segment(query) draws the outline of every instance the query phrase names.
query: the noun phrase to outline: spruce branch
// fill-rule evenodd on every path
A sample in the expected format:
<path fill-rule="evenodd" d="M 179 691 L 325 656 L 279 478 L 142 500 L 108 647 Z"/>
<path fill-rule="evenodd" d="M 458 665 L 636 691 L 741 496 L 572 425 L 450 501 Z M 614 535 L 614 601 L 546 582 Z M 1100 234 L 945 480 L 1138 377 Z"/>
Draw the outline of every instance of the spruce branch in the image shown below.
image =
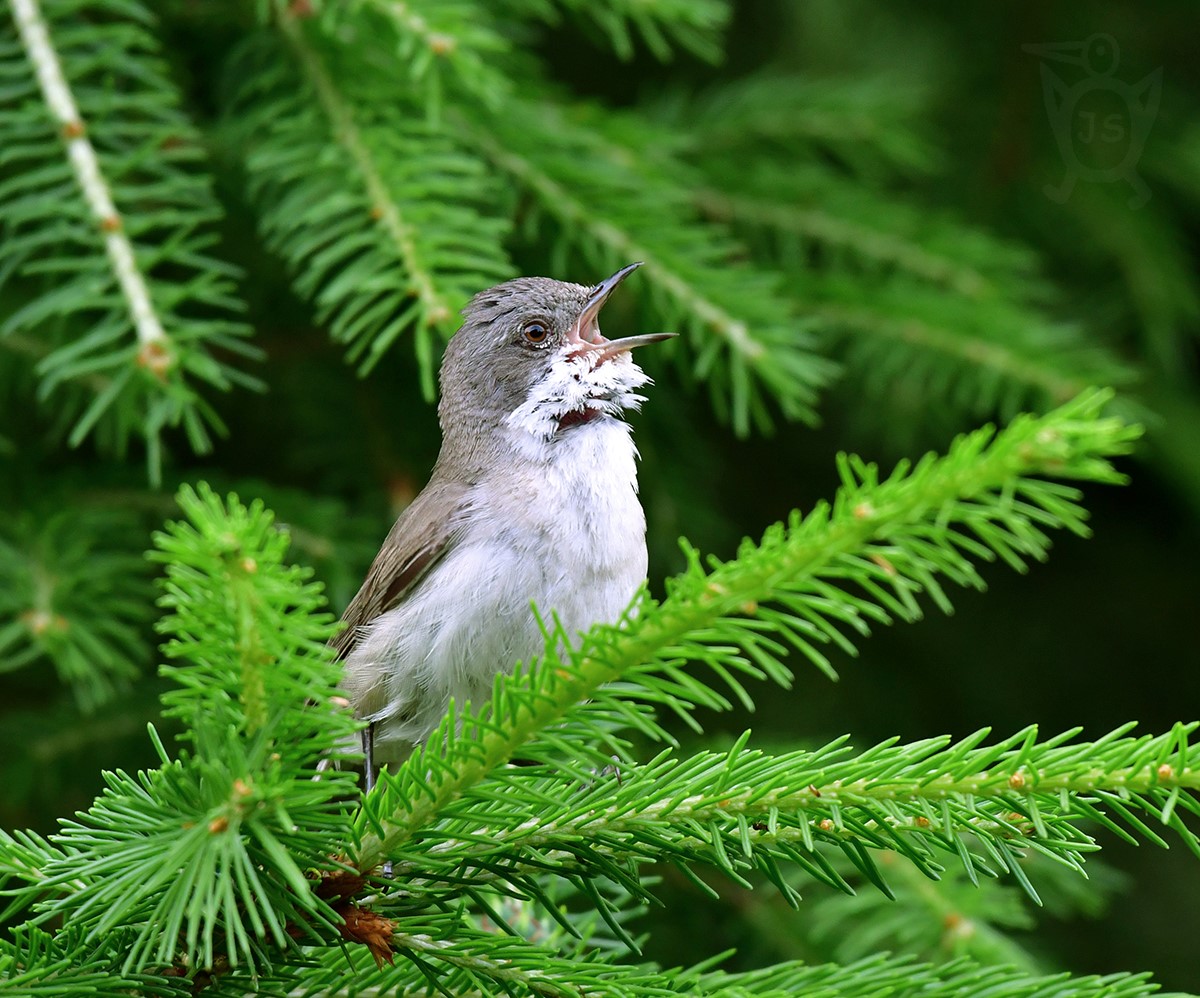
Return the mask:
<path fill-rule="evenodd" d="M 477 790 L 467 789 L 398 858 L 394 873 L 407 883 L 399 910 L 468 892 L 476 872 L 526 888 L 534 871 L 576 878 L 602 876 L 631 880 L 625 864 L 669 861 L 683 869 L 702 861 L 747 887 L 746 872 L 757 869 L 794 905 L 800 892 L 781 871 L 794 864 L 807 876 L 840 890 L 851 891 L 840 869 L 829 861 L 826 846 L 836 849 L 889 897 L 886 872 L 870 854 L 901 853 L 924 876 L 939 880 L 948 859 L 960 864 L 971 881 L 1006 872 L 1039 904 L 1039 897 L 1020 860 L 1031 851 L 1080 872 L 1085 855 L 1099 848 L 1080 822 L 1094 822 L 1133 842 L 1137 836 L 1166 845 L 1145 820 L 1163 823 L 1200 855 L 1200 843 L 1179 812 L 1200 815 L 1200 767 L 1193 765 L 1195 722 L 1158 736 L 1125 737 L 1129 724 L 1094 742 L 1075 742 L 1076 729 L 1041 741 L 1034 727 L 986 746 L 986 729 L 955 743 L 947 737 L 900 745 L 896 738 L 856 754 L 840 739 L 818 750 L 771 755 L 747 748 L 748 732 L 728 752 L 701 752 L 681 761 L 670 748 L 645 765 L 623 767 L 618 778 L 599 778 L 584 786 L 552 767 L 497 771 Z M 530 799 L 540 802 L 531 817 Z"/>
<path fill-rule="evenodd" d="M 878 275 L 901 274 L 967 298 L 985 301 L 1000 296 L 1012 296 L 1024 301 L 1045 300 L 1051 295 L 1046 281 L 1038 275 L 1038 258 L 1030 249 L 1002 239 L 963 220 L 922 206 L 898 201 L 875 183 L 865 182 L 822 162 L 797 163 L 794 157 L 763 157 L 751 166 L 740 156 L 705 155 L 697 148 L 702 170 L 712 183 L 693 192 L 697 204 L 706 216 L 733 224 L 787 268 Z"/>
<path fill-rule="evenodd" d="M 319 726 L 293 709 L 315 689 L 335 689 L 340 671 L 325 643 L 336 628 L 332 615 L 327 612 L 321 586 L 311 581 L 312 570 L 284 564 L 291 537 L 274 526 L 273 517 L 258 500 L 245 507 L 233 494 L 225 504 L 203 483 L 197 490 L 184 486 L 176 498 L 188 521 L 174 522 L 155 536 L 156 549 L 149 557 L 168 566 L 160 605 L 170 611 L 158 627 L 169 639 L 162 649 L 169 658 L 183 660 L 180 665 L 163 665 L 161 673 L 179 685 L 164 695 L 165 716 L 178 718 L 186 725 L 186 736 L 200 747 L 209 733 L 221 737 L 230 726 L 250 738 L 266 732 L 287 759 L 306 769 L 356 730 L 352 722 L 337 712 L 320 715 L 328 722 Z"/>
<path fill-rule="evenodd" d="M 120 452 L 132 434 L 145 437 L 151 478 L 158 480 L 162 430 L 182 425 L 194 450 L 209 448 L 209 428 L 221 429 L 220 419 L 198 393 L 198 384 L 224 390 L 256 382 L 213 354 L 216 349 L 247 355 L 246 327 L 231 316 L 242 307 L 234 296 L 231 267 L 208 254 L 209 228 L 218 211 L 200 167 L 198 143 L 158 57 L 158 44 L 147 28 L 153 19 L 140 4 L 93 0 L 11 0 L 16 40 L 0 34 L 0 73 L 8 89 L 0 117 L 6 140 L 0 164 L 7 168 L 0 185 L 0 285 L 12 281 L 27 300 L 0 325 L 0 338 L 35 329 L 48 344 L 38 366 L 44 396 L 70 384 L 88 391 L 91 399 L 75 422 L 69 440 L 75 446 L 100 425 Z M 115 66 L 94 56 L 97 51 L 123 51 L 124 63 Z"/>
<path fill-rule="evenodd" d="M 1081 257 L 1092 265 L 1091 278 L 1081 291 L 1091 297 L 1097 283 L 1118 279 L 1125 287 L 1125 309 L 1129 314 L 1127 321 L 1115 323 L 1106 316 L 1095 321 L 1117 325 L 1122 332 L 1132 324 L 1140 341 L 1139 352 L 1154 371 L 1168 383 L 1181 384 L 1181 373 L 1192 371 L 1192 353 L 1200 320 L 1200 290 L 1189 254 L 1186 237 L 1176 229 L 1174 211 L 1150 204 L 1145 211 L 1129 212 L 1127 198 L 1118 189 L 1095 189 L 1088 186 L 1070 204 L 1071 219 L 1064 231 L 1069 233 L 1066 251 Z"/>
<path fill-rule="evenodd" d="M 810 246 L 826 247 L 884 267 L 892 267 L 963 294 L 974 296 L 992 290 L 992 281 L 975 266 L 947 253 L 939 253 L 882 226 L 844 217 L 830 210 L 827 204 L 793 204 L 761 193 L 729 192 L 719 189 L 699 189 L 694 194 L 696 204 L 705 216 L 746 229 L 766 231 L 782 245 L 775 251 L 786 259 L 798 257 Z"/>
<path fill-rule="evenodd" d="M 508 224 L 489 209 L 496 193 L 481 164 L 430 121 L 411 99 L 405 66 L 396 62 L 390 33 L 372 29 L 373 19 L 355 21 L 354 47 L 310 29 L 282 3 L 277 3 L 275 21 L 285 49 L 260 36 L 235 57 L 236 76 L 247 81 L 227 107 L 231 128 L 244 150 L 249 193 L 259 208 L 265 242 L 290 263 L 298 293 L 316 302 L 319 318 L 366 373 L 403 332 L 413 330 L 425 394 L 432 398 L 437 339 L 453 331 L 457 311 L 474 292 L 512 273 L 499 245 Z M 386 105 L 365 97 L 381 85 L 395 95 Z"/>
<path fill-rule="evenodd" d="M 1080 325 L 1057 321 L 1047 314 L 1050 295 L 1031 254 L 954 220 L 931 218 L 821 167 L 801 170 L 783 163 L 748 171 L 720 161 L 710 166 L 710 175 L 724 186 L 697 192 L 697 203 L 708 216 L 733 222 L 766 261 L 792 275 L 787 285 L 803 311 L 842 341 L 847 370 L 875 398 L 902 390 L 916 399 L 942 398 L 953 410 L 975 416 L 999 410 L 1007 417 L 1027 407 L 1046 409 L 1074 397 L 1091 384 L 1129 386 L 1137 371 L 1087 336 Z"/>
<path fill-rule="evenodd" d="M 936 158 L 912 130 L 913 102 L 864 79 L 853 86 L 786 79 L 745 81 L 667 112 L 670 121 L 686 113 L 699 122 L 686 147 L 708 182 L 694 194 L 704 215 L 732 224 L 765 264 L 784 270 L 800 312 L 840 338 L 848 372 L 871 396 L 884 398 L 905 392 L 912 410 L 923 411 L 930 396 L 944 400 L 946 407 L 974 418 L 999 410 L 1006 418 L 1027 407 L 1046 409 L 1074 397 L 1089 385 L 1129 386 L 1137 372 L 1080 327 L 1053 318 L 1054 299 L 1047 281 L 1038 275 L 1035 254 L 964 223 L 897 200 L 889 186 L 914 169 L 926 175 L 936 170 Z M 865 107 L 871 111 L 843 132 L 832 127 L 830 116 L 845 107 Z M 792 107 L 805 100 L 814 107 Z"/>
<path fill-rule="evenodd" d="M 983 584 L 971 559 L 1001 559 L 1021 571 L 1029 558 L 1044 558 L 1049 542 L 1043 528 L 1062 527 L 1086 534 L 1077 491 L 1037 476 L 1110 482 L 1122 481 L 1107 459 L 1127 452 L 1140 431 L 1101 414 L 1109 393 L 1092 391 L 1042 418 L 1023 416 L 999 434 L 989 428 L 958 438 L 944 459 L 925 458 L 914 467 L 903 464 L 882 481 L 875 467 L 845 456 L 838 462 L 844 485 L 835 499 L 768 531 L 759 546 L 746 542 L 733 562 L 712 561 L 707 573 L 693 550 L 689 570 L 669 583 L 667 599 L 659 605 L 643 595 L 619 628 L 596 628 L 576 647 L 569 636 L 551 629 L 543 658 L 520 668 L 514 678 L 498 676 L 491 702 L 479 711 L 449 717 L 422 748 L 365 802 L 358 843 L 348 850 L 363 873 L 393 857 L 467 792 L 517 753 L 561 766 L 553 725 L 565 720 L 584 725 L 603 751 L 624 750 L 612 733 L 614 720 L 635 726 L 644 736 L 672 740 L 651 715 L 626 708 L 625 698 L 666 707 L 687 718 L 699 703 L 720 706 L 719 697 L 684 667 L 690 661 L 705 663 L 744 700 L 749 700 L 737 674 L 789 684 L 792 676 L 782 659 L 789 646 L 828 672 L 832 669 L 817 645 L 832 643 L 853 650 L 845 631 L 867 633 L 869 623 L 921 618 L 917 594 L 925 591 L 944 610 L 950 605 L 937 576 L 977 587 Z"/>
<path fill-rule="evenodd" d="M 163 696 L 166 714 L 184 721 L 189 748 L 173 760 L 154 733 L 161 768 L 133 775 L 119 771 L 105 774 L 106 789 L 88 811 L 68 820 L 48 844 L 32 836 L 15 839 L 18 860 L 3 870 L 19 884 L 6 890 L 19 906 L 40 898 L 38 923 L 61 917 L 127 974 L 174 963 L 181 952 L 190 967 L 263 965 L 270 947 L 294 949 L 296 938 L 326 939 L 336 935 L 342 918 L 316 889 L 315 872 L 342 868 L 327 846 L 348 832 L 343 797 L 353 789 L 353 774 L 332 772 L 313 780 L 320 759 L 352 740 L 356 725 L 348 713 L 327 702 L 301 707 L 313 691 L 333 691 L 339 670 L 326 643 L 335 625 L 308 570 L 283 565 L 288 541 L 259 503 L 246 507 L 232 497 L 225 504 L 205 487 L 181 490 L 178 502 L 190 521 L 173 524 L 156 537 L 156 559 L 168 563 L 163 605 L 172 611 L 162 622 L 168 656 L 189 662 L 162 669 L 178 686 Z"/>
<path fill-rule="evenodd" d="M 153 356 L 161 356 L 163 366 L 169 366 L 171 361 L 166 332 L 151 301 L 145 278 L 136 261 L 130 240 L 124 232 L 93 146 L 86 135 L 83 122 L 62 69 L 37 0 L 10 0 L 20 37 L 34 70 L 48 110 L 65 140 L 67 157 L 94 224 L 105 233 L 104 245 L 128 309 L 141 348 L 139 354 L 145 364 Z"/>
<path fill-rule="evenodd" d="M 1038 975 L 1010 967 L 985 967 L 964 959 L 940 965 L 881 955 L 843 965 L 786 962 L 767 969 L 739 973 L 714 970 L 708 965 L 659 970 L 652 967 L 565 960 L 543 946 L 508 936 L 467 931 L 451 917 L 428 920 L 419 930 L 396 937 L 404 958 L 393 966 L 375 967 L 363 951 L 326 953 L 299 993 L 314 997 L 335 992 L 345 998 L 378 998 L 408 994 L 423 988 L 446 996 L 468 994 L 544 995 L 559 998 L 601 994 L 623 998 L 671 998 L 679 994 L 747 998 L 791 998 L 796 995 L 836 995 L 854 998 L 883 995 L 945 998 L 984 993 L 1010 998 L 1042 998 L 1049 995 L 1070 995 L 1074 998 L 1139 998 L 1158 990 L 1145 974 L 1115 974 L 1102 976 Z M 459 935 L 453 944 L 446 940 L 449 930 Z"/>
<path fill-rule="evenodd" d="M 810 897 L 795 916 L 783 911 L 778 898 L 766 897 L 750 902 L 750 922 L 768 937 L 775 951 L 785 957 L 796 952 L 796 937 L 804 938 L 808 957 L 848 963 L 885 950 L 935 961 L 964 956 L 981 964 L 1019 967 L 1030 973 L 1044 973 L 1049 965 L 1037 949 L 1036 925 L 1035 914 L 1020 887 L 1009 880 L 972 880 L 961 867 L 949 866 L 935 882 L 900 854 L 881 853 L 878 863 L 896 897 L 893 901 L 875 889 Z M 1021 862 L 1030 881 L 1037 884 L 1045 915 L 1061 919 L 1082 914 L 1097 917 L 1107 908 L 1114 891 L 1123 885 L 1123 877 L 1093 854 L 1088 858 L 1086 880 L 1072 869 L 1028 850 Z M 847 860 L 831 854 L 834 867 L 855 887 L 863 881 Z M 780 930 L 786 917 L 787 931 Z"/>
<path fill-rule="evenodd" d="M 703 983 L 715 991 L 720 985 L 736 988 L 740 986 L 757 995 L 776 987 L 789 995 L 809 993 L 852 996 L 880 994 L 926 998 L 960 998 L 965 995 L 993 995 L 997 998 L 1043 998 L 1051 995 L 1126 998 L 1154 993 L 1159 988 L 1144 974 L 1122 974 L 1075 976 L 1065 973 L 1034 975 L 1008 966 L 982 966 L 967 959 L 941 964 L 920 963 L 903 957 L 881 954 L 845 965 L 833 964 L 806 965 L 788 962 L 775 968 L 741 974 L 727 974 L 717 971 L 704 975 Z"/>
<path fill-rule="evenodd" d="M 875 392 L 885 393 L 903 372 L 905 390 L 919 397 L 937 396 L 961 411 L 977 414 L 997 410 L 1009 415 L 1029 406 L 1043 408 L 1063 403 L 1094 383 L 1128 387 L 1137 374 L 1102 347 L 1088 341 L 1078 326 L 1053 322 L 1032 309 L 1002 297 L 984 301 L 946 295 L 904 280 L 870 282 L 839 275 L 809 275 L 792 285 L 810 304 L 808 309 L 844 336 L 848 367 Z"/>
<path fill-rule="evenodd" d="M 394 53 L 412 85 L 424 91 L 426 110 L 431 119 L 437 119 L 448 83 L 455 97 L 463 96 L 493 106 L 504 103 L 514 83 L 496 64 L 505 62 L 512 51 L 511 41 L 498 30 L 493 11 L 485 4 L 463 0 L 429 2 L 425 0 L 355 0 L 351 3 L 331 5 L 324 10 L 326 34 L 348 29 L 356 33 L 367 25 L 384 24 L 394 33 Z M 367 21 L 365 14 L 375 17 Z"/>
<path fill-rule="evenodd" d="M 364 142 L 349 103 L 343 96 L 313 47 L 306 44 L 299 23 L 283 1 L 279 0 L 275 6 L 279 28 L 312 88 L 329 123 L 334 140 L 346 151 L 362 179 L 365 193 L 378 215 L 380 224 L 411 280 L 413 290 L 431 325 L 445 325 L 454 312 L 438 293 L 428 272 L 419 259 L 411 226 L 404 220 L 394 199 L 390 195 L 374 158 Z"/>
<path fill-rule="evenodd" d="M 663 122 L 687 122 L 688 146 L 699 158 L 723 158 L 727 162 L 755 151 L 754 162 L 770 161 L 774 155 L 793 165 L 818 162 L 823 154 L 866 182 L 897 173 L 907 176 L 923 176 L 936 169 L 941 156 L 917 120 L 929 93 L 917 87 L 897 87 L 890 74 L 855 78 L 810 78 L 797 75 L 763 74 L 728 83 L 694 99 L 664 101 L 657 110 Z"/>
<path fill-rule="evenodd" d="M 105 961 L 88 952 L 76 933 L 68 930 L 52 933 L 33 927 L 21 927 L 13 931 L 13 938 L 0 940 L 0 976 L 7 998 L 75 998 L 82 995 L 143 995 L 155 998 L 194 998 L 194 992 L 189 982 L 152 973 L 138 974 L 119 974 Z"/>
<path fill-rule="evenodd" d="M 602 5 L 584 0 L 508 0 L 511 6 L 523 9 L 527 16 L 540 17 L 553 24 L 560 15 L 558 7 L 589 29 L 598 28 L 619 58 L 627 60 L 634 56 L 635 36 L 639 36 L 657 59 L 666 62 L 673 56 L 673 44 L 710 63 L 718 63 L 722 55 L 721 36 L 730 18 L 730 5 L 724 0 L 613 0 Z"/>
<path fill-rule="evenodd" d="M 7 518 L 0 528 L 0 654 L 0 672 L 18 669 L 49 659 L 63 683 L 70 687 L 78 706 L 89 713 L 127 687 L 151 652 L 142 630 L 149 617 L 150 582 L 141 559 L 127 552 L 132 525 L 121 513 L 111 510 L 75 507 L 42 517 L 28 510 Z"/>

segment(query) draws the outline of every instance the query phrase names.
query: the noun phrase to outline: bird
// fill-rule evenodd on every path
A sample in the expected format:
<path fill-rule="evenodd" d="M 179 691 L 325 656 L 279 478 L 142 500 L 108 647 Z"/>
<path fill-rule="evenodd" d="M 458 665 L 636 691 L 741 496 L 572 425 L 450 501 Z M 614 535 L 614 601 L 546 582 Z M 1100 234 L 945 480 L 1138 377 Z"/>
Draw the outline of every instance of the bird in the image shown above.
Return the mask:
<path fill-rule="evenodd" d="M 343 665 L 341 688 L 364 728 L 363 745 L 368 792 L 380 766 L 401 763 L 439 725 L 451 702 L 478 705 L 489 697 L 495 675 L 542 653 L 545 639 L 537 616 L 554 614 L 572 637 L 600 622 L 617 623 L 647 574 L 646 520 L 638 497 L 637 453 L 624 412 L 639 409 L 650 378 L 632 359 L 633 349 L 670 338 L 674 333 L 651 333 L 610 340 L 599 331 L 599 314 L 612 293 L 641 263 L 630 264 L 592 287 L 541 277 L 518 277 L 475 295 L 463 310 L 463 323 L 447 344 L 439 373 L 441 448 L 428 483 L 393 524 L 330 644 Z"/>

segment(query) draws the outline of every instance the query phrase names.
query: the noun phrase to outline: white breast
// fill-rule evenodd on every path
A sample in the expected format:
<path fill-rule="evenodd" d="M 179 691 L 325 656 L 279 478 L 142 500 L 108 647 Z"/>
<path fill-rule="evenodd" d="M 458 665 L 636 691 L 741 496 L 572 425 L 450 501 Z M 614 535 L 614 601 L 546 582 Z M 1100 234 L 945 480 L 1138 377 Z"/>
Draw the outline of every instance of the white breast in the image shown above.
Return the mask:
<path fill-rule="evenodd" d="M 381 762 L 403 758 L 411 745 L 424 739 L 445 713 L 449 698 L 477 703 L 489 698 L 494 674 L 541 653 L 544 641 L 530 606 L 534 603 L 547 621 L 554 612 L 570 635 L 587 630 L 594 622 L 616 622 L 646 574 L 645 521 L 637 496 L 635 450 L 627 424 L 606 416 L 562 431 L 545 441 L 513 428 L 513 468 L 476 485 L 461 538 L 402 603 L 373 622 L 347 659 L 345 685 L 360 715 L 376 721 L 375 752 Z"/>

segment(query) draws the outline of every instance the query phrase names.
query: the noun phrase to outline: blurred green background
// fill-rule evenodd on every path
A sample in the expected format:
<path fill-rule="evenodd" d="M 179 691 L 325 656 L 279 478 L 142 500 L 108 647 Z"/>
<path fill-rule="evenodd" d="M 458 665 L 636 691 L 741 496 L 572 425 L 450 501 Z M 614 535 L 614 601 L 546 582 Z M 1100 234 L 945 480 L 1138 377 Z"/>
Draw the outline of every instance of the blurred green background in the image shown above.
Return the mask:
<path fill-rule="evenodd" d="M 1039 725 L 1048 733 L 1078 725 L 1094 737 L 1129 719 L 1154 732 L 1195 717 L 1200 697 L 1197 608 L 1200 591 L 1200 403 L 1196 386 L 1200 196 L 1200 81 L 1194 4 L 867 2 L 734 2 L 719 64 L 682 52 L 663 62 L 639 42 L 625 61 L 586 19 L 526 27 L 519 45 L 565 93 L 598 102 L 611 138 L 662 136 L 661 151 L 629 140 L 652 174 L 656 155 L 671 158 L 696 185 L 695 212 L 732 228 L 748 256 L 784 275 L 788 322 L 810 325 L 845 370 L 819 402 L 820 426 L 778 420 L 773 434 L 734 435 L 695 383 L 659 358 L 645 358 L 657 383 L 636 423 L 654 588 L 683 565 L 676 537 L 725 558 L 742 538 L 835 490 L 834 453 L 851 450 L 886 464 L 944 446 L 956 431 L 1054 401 L 1056 390 L 1111 373 L 1122 382 L 1124 410 L 1150 427 L 1125 489 L 1089 493 L 1096 539 L 1058 538 L 1052 560 L 1022 576 L 992 565 L 988 593 L 955 593 L 956 614 L 876 633 L 856 662 L 835 656 L 837 685 L 800 662 L 791 694 L 764 693 L 758 712 L 709 718 L 716 738 L 751 727 L 763 743 L 817 743 L 848 731 L 857 743 Z M 248 13 L 222 3 L 163 2 L 157 29 L 189 114 L 201 128 L 223 208 L 218 254 L 237 264 L 265 389 L 210 397 L 230 430 L 204 458 L 171 437 L 162 488 L 149 488 L 137 447 L 125 458 L 91 441 L 67 449 L 55 395 L 35 401 L 36 357 L 0 341 L 0 510 L 3 514 L 0 639 L 0 822 L 47 831 L 101 789 L 100 769 L 154 765 L 144 726 L 158 716 L 147 567 L 137 559 L 155 525 L 173 514 L 172 487 L 201 479 L 265 500 L 295 532 L 295 556 L 314 565 L 340 612 L 394 515 L 422 484 L 438 451 L 435 410 L 420 394 L 418 361 L 402 339 L 366 378 L 358 377 L 259 238 L 234 139 L 223 123 L 228 49 L 252 27 Z M 1166 987 L 1200 991 L 1200 867 L 1195 856 L 1103 839 L 1105 870 L 1092 883 L 1111 902 L 1097 917 L 1049 912 L 1015 938 L 1051 967 L 1086 972 L 1151 969 Z M 670 965 L 736 945 L 744 966 L 789 956 L 828 957 L 836 942 L 806 930 L 806 911 L 789 923 L 772 894 L 723 888 L 720 903 L 669 877 L 661 889 L 671 917 L 655 918 L 650 955 Z M 33 581 L 56 588 L 64 620 L 82 619 L 122 598 L 129 632 L 115 643 L 135 671 L 85 708 L 56 672 L 68 654 L 32 622 L 21 596 Z M 590 282 L 601 278 L 582 254 L 523 226 L 520 202 L 506 247 L 516 270 Z M 1075 134 L 1065 153 L 1047 106 L 1047 68 L 1068 86 L 1096 81 L 1071 129 L 1110 119 L 1126 129 L 1115 152 Z M 985 314 L 1010 295 L 1045 327 L 1022 342 L 998 390 L 980 387 L 1009 320 Z M 1116 68 L 1056 62 L 1029 47 L 1086 40 L 1109 35 L 1120 47 Z M 1069 174 L 1072 155 L 1100 170 L 1128 154 L 1139 179 L 1081 180 L 1062 204 L 1045 192 Z M 605 314 L 610 335 L 655 320 L 633 279 Z M 1161 69 L 1161 96 L 1142 137 L 1127 96 Z M 935 322 L 966 334 L 952 362 L 925 347 Z M 792 120 L 825 85 L 835 94 L 807 131 Z M 928 277 L 929 301 L 899 275 L 941 265 L 963 273 Z M 995 281 L 994 299 L 953 288 L 973 273 Z M 839 142 L 876 128 L 863 159 Z M 0 311 L 25 294 L 19 283 L 0 290 Z M 895 340 L 876 335 L 894 317 Z M 778 206 L 764 222 L 752 207 Z M 1151 198 L 1134 206 L 1140 181 Z"/>

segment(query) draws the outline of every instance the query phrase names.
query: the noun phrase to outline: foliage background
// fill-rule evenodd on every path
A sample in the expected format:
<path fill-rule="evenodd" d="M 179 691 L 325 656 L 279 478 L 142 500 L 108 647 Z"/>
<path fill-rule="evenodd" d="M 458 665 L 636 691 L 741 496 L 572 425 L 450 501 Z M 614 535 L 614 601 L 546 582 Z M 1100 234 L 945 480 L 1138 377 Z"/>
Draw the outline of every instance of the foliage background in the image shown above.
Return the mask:
<path fill-rule="evenodd" d="M 1196 392 L 1198 305 L 1195 254 L 1200 193 L 1200 91 L 1190 4 L 1009 4 L 973 9 L 947 3 L 781 2 L 734 3 L 718 65 L 678 48 L 663 62 L 636 32 L 623 61 L 597 22 L 568 16 L 528 28 L 521 45 L 560 89 L 595 102 L 577 109 L 574 122 L 638 151 L 632 181 L 676 186 L 707 218 L 730 223 L 755 259 L 785 274 L 784 291 L 734 289 L 730 298 L 788 330 L 804 325 L 846 369 L 819 401 L 820 427 L 778 420 L 774 434 L 735 435 L 682 367 L 647 357 L 658 382 L 637 425 L 655 581 L 681 568 L 676 536 L 728 556 L 742 537 L 834 491 L 833 452 L 845 449 L 885 462 L 943 445 L 952 432 L 1055 400 L 1055 385 L 1120 382 L 1128 410 L 1151 420 L 1129 489 L 1089 492 L 1097 541 L 1059 538 L 1053 560 L 1022 578 L 993 566 L 988 594 L 956 593 L 956 614 L 878 633 L 833 684 L 804 668 L 792 695 L 765 697 L 756 715 L 714 718 L 716 736 L 752 725 L 761 740 L 815 744 L 849 731 L 858 743 L 1039 723 L 1052 732 L 1080 723 L 1093 736 L 1132 718 L 1154 731 L 1194 715 L 1200 687 L 1194 619 L 1200 544 L 1200 407 Z M 16 335 L 0 336 L 0 495 L 4 560 L 0 742 L 5 778 L 0 824 L 51 830 L 55 818 L 87 805 L 100 787 L 98 769 L 154 764 L 143 728 L 158 712 L 145 548 L 151 528 L 173 513 L 173 485 L 198 479 L 263 497 L 295 531 L 297 556 L 313 563 L 339 609 L 350 596 L 393 514 L 420 487 L 437 451 L 436 423 L 407 334 L 360 378 L 259 227 L 273 195 L 255 188 L 246 137 L 226 115 L 240 75 L 228 52 L 254 22 L 253 4 L 155 4 L 170 77 L 178 82 L 216 184 L 218 241 L 207 251 L 242 268 L 235 282 L 260 360 L 217 354 L 266 385 L 205 394 L 230 431 L 197 456 L 180 430 L 167 432 L 162 485 L 149 487 L 139 442 L 122 454 L 100 435 L 67 450 L 62 441 L 77 411 L 62 392 L 35 399 L 37 355 Z M 1038 59 L 1022 45 L 1084 39 L 1102 31 L 1122 45 L 1117 79 L 1137 81 L 1161 66 L 1164 97 L 1138 165 L 1154 196 L 1143 208 L 1130 209 L 1128 185 L 1081 183 L 1065 205 L 1043 194 L 1065 169 L 1043 103 Z M 1200 990 L 1191 942 L 1200 932 L 1195 857 L 1110 842 L 1105 860 L 1128 872 L 1101 918 L 1045 916 L 1020 940 L 1048 963 L 1082 972 L 1152 968 L 1164 986 Z M 724 887 L 721 904 L 668 879 L 669 919 L 657 918 L 650 954 L 670 965 L 735 945 L 745 966 L 789 956 L 830 957 L 837 940 L 816 932 L 778 933 L 774 898 Z M 515 270 L 592 281 L 606 274 L 596 255 L 520 209 L 517 228 L 477 231 L 479 243 L 507 249 Z M 21 594 L 47 582 L 64 619 L 97 624 L 94 646 L 54 645 L 55 629 L 34 632 Z M 605 316 L 609 331 L 660 318 L 639 275 Z M 76 653 L 82 675 L 100 660 L 137 666 L 103 683 L 59 681 Z M 1029 377 L 998 377 L 982 344 L 1011 347 Z M 958 330 L 969 348 L 938 352 L 920 328 Z M 646 212 L 644 242 L 667 241 L 672 218 Z M 0 315 L 28 302 L 26 286 L 0 286 Z M 959 288 L 973 272 L 996 288 L 994 297 Z M 709 236 L 701 229 L 683 241 L 699 254 Z M 891 321 L 917 341 L 886 335 Z"/>

